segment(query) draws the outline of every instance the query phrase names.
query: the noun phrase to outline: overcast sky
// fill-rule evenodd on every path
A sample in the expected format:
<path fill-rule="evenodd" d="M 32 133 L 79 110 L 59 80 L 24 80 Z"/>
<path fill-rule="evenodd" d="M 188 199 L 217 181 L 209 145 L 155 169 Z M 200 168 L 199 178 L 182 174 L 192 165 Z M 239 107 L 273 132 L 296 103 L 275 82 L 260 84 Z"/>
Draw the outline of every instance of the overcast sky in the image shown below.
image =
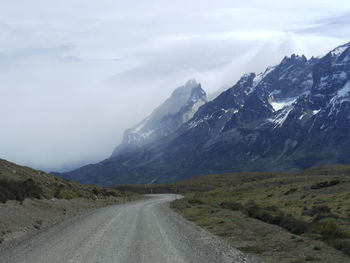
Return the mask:
<path fill-rule="evenodd" d="M 148 115 L 153 109 L 170 95 L 171 91 L 191 78 L 196 78 L 208 92 L 233 85 L 243 73 L 263 71 L 266 67 L 277 63 L 285 56 L 293 53 L 320 56 L 333 48 L 350 40 L 350 0 L 295 0 L 291 1 L 269 0 L 185 0 L 127 0 L 61 0 L 57 1 L 39 0 L 0 0 L 0 158 L 49 171 L 60 171 L 74 168 L 80 165 L 99 161 L 109 156 L 116 145 L 120 142 L 123 131 Z"/>

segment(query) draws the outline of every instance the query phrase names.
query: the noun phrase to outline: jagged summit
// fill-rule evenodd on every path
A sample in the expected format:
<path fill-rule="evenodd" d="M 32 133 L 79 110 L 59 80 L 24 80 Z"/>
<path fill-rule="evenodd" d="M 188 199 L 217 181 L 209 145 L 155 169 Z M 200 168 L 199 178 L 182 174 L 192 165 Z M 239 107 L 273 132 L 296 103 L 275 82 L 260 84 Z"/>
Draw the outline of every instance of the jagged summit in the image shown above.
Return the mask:
<path fill-rule="evenodd" d="M 292 54 L 290 57 L 286 56 L 283 59 L 280 64 L 281 65 L 283 65 L 289 63 L 293 63 L 297 62 L 304 63 L 307 61 L 307 58 L 303 55 Z"/>
<path fill-rule="evenodd" d="M 349 41 L 348 43 L 347 43 L 336 48 L 331 51 L 330 52 L 331 55 L 335 57 L 338 57 L 342 55 L 346 50 L 349 51 L 350 43 Z"/>
<path fill-rule="evenodd" d="M 201 84 L 198 84 L 198 85 L 192 88 L 191 90 L 191 94 L 189 100 L 194 101 L 195 101 L 204 97 L 206 97 L 206 92 L 202 89 Z"/>
<path fill-rule="evenodd" d="M 200 84 L 194 79 L 192 79 L 188 81 L 187 80 L 186 84 L 177 88 L 172 92 L 171 97 L 182 97 L 180 96 L 188 97 L 190 95 L 193 88 L 197 88 Z"/>
<path fill-rule="evenodd" d="M 184 86 L 181 86 L 174 90 L 169 98 L 152 112 L 151 115 L 132 128 L 125 131 L 122 143 L 116 147 L 112 155 L 115 156 L 122 152 L 129 151 L 149 143 L 166 136 L 171 133 L 175 132 L 182 124 L 190 119 L 200 106 L 206 103 L 206 92 L 201 88 L 201 84 L 198 83 L 193 79 L 187 82 Z"/>

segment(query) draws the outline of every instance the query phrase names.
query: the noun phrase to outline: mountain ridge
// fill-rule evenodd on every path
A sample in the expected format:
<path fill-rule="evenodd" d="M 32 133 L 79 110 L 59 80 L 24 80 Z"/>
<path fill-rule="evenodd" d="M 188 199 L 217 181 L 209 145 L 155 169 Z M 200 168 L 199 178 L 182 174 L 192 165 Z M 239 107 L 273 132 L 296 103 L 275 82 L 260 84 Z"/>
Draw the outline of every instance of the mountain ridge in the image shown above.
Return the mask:
<path fill-rule="evenodd" d="M 350 123 L 349 119 L 350 107 L 350 42 L 334 49 L 321 58 L 313 58 L 308 59 L 304 56 L 293 55 L 283 58 L 281 63 L 259 74 L 252 73 L 246 74 L 232 87 L 223 92 L 213 100 L 204 104 L 194 113 L 193 117 L 160 140 L 155 140 L 134 150 L 114 155 L 110 158 L 99 163 L 81 168 L 63 175 L 70 179 L 99 184 L 169 182 L 205 174 L 239 171 L 274 171 L 295 172 L 313 166 L 334 163 L 350 163 L 350 152 L 345 145 L 349 145 Z"/>

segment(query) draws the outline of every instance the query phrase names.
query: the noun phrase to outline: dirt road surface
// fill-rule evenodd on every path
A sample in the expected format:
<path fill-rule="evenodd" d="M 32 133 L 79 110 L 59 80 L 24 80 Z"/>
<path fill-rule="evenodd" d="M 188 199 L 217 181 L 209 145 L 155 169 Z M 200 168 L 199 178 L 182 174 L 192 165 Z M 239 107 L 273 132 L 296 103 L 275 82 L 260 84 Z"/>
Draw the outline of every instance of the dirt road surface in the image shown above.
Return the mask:
<path fill-rule="evenodd" d="M 244 254 L 227 243 L 189 222 L 169 208 L 168 202 L 174 199 L 175 195 L 166 194 L 162 195 L 153 195 L 146 199 L 125 204 L 105 207 L 86 214 L 72 218 L 12 247 L 5 248 L 0 251 L 0 263 L 7 263 L 133 263 L 167 263 L 198 262 L 202 263 L 227 262 L 238 262 L 253 263 L 262 261 L 251 256 Z"/>

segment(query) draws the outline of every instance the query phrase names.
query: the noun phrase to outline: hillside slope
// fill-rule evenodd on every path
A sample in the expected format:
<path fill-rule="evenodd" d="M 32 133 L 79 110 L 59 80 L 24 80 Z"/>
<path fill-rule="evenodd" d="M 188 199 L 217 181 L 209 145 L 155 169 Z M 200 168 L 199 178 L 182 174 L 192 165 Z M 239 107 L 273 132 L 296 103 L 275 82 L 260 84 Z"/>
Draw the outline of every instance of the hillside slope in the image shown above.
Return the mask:
<path fill-rule="evenodd" d="M 65 180 L 46 173 L 41 171 L 22 166 L 0 159 L 0 202 L 4 203 L 8 200 L 13 200 L 22 201 L 26 198 L 48 199 L 55 198 L 64 199 L 83 198 L 90 199 L 114 197 L 118 197 L 125 196 L 125 194 L 114 190 L 91 185 L 85 185 L 71 181 Z"/>
<path fill-rule="evenodd" d="M 131 200 L 138 199 L 139 195 L 91 185 L 84 185 L 66 180 L 61 179 L 41 171 L 22 166 L 0 159 L 0 243 L 1 247 L 12 243 L 34 234 L 44 228 L 48 228 L 54 224 L 99 207 L 125 202 Z"/>

